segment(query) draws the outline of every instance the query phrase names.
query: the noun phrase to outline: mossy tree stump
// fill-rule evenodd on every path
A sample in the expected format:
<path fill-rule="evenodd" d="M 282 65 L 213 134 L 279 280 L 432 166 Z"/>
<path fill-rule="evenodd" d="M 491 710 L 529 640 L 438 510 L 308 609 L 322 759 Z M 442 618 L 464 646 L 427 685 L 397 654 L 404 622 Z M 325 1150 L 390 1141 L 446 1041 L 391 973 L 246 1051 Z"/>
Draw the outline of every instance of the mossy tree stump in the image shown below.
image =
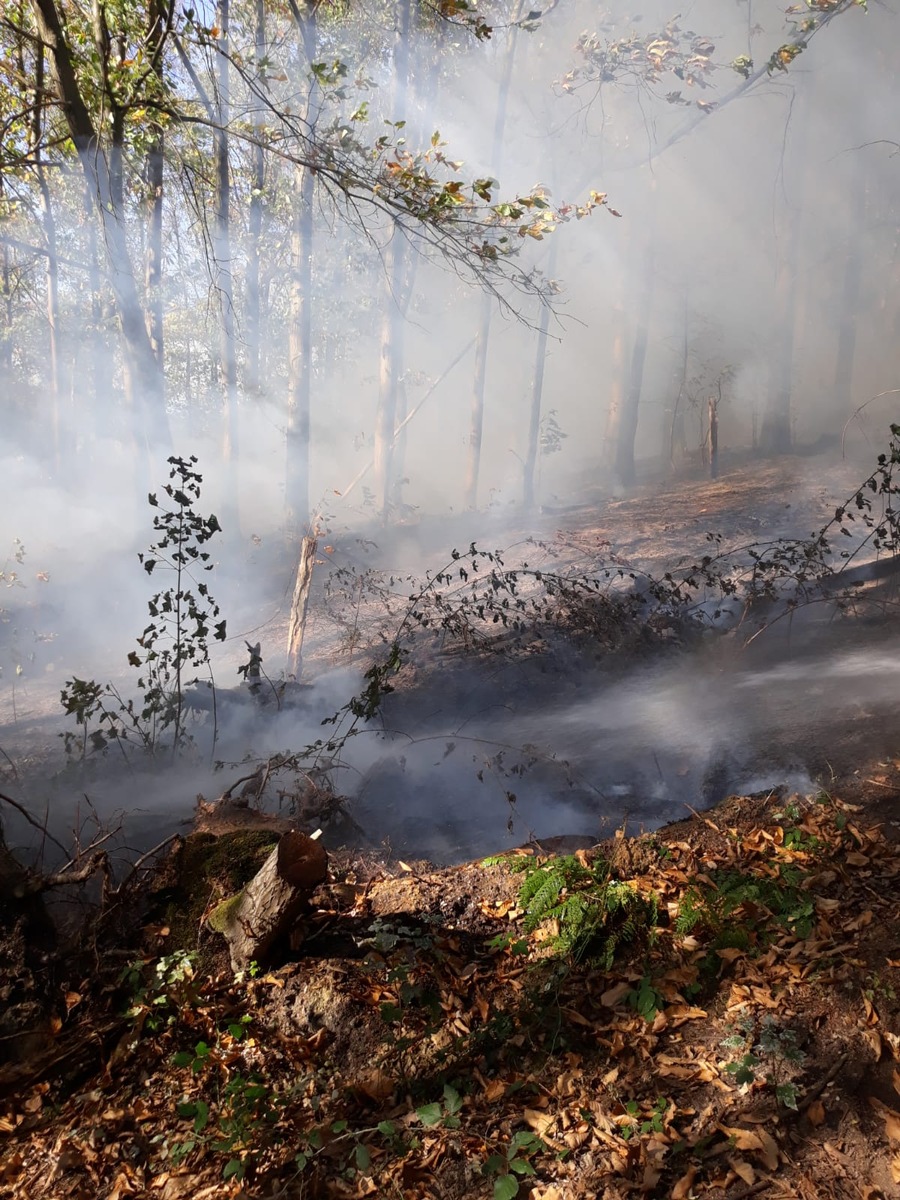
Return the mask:
<path fill-rule="evenodd" d="M 232 968 L 236 971 L 246 969 L 253 961 L 262 967 L 267 965 L 276 946 L 287 938 L 315 888 L 326 879 L 327 871 L 327 854 L 321 843 L 303 833 L 294 831 L 284 834 L 259 871 L 238 895 L 220 906 L 210 919 L 210 924 L 225 936 L 229 944 Z"/>

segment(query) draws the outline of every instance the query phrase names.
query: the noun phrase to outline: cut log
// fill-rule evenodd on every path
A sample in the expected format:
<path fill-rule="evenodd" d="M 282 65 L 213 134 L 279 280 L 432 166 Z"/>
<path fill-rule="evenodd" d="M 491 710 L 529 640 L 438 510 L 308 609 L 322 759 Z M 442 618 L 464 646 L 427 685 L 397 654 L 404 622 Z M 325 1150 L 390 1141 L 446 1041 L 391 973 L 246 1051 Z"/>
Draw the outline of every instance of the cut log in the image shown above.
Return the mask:
<path fill-rule="evenodd" d="M 265 968 L 278 944 L 286 940 L 314 889 L 325 880 L 327 873 L 327 854 L 320 842 L 301 832 L 293 831 L 284 835 L 256 875 L 237 896 L 221 905 L 210 917 L 210 925 L 225 936 L 229 943 L 232 968 L 236 971 L 246 969 L 253 962 Z"/>

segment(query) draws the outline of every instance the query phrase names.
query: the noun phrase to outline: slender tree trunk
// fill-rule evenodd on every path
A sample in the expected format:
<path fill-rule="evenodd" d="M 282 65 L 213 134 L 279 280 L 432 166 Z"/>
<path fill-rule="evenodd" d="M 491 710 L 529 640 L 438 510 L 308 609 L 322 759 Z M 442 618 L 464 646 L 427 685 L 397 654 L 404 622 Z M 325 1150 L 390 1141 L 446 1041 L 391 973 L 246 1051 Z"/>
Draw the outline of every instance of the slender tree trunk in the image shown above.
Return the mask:
<path fill-rule="evenodd" d="M 239 517 L 237 468 L 239 452 L 238 437 L 238 401 L 233 272 L 230 218 L 231 187 L 228 124 L 230 117 L 230 0 L 218 0 L 216 17 L 219 28 L 219 43 L 224 49 L 217 55 L 217 126 L 214 136 L 216 179 L 215 202 L 215 255 L 216 285 L 220 309 L 219 370 L 225 409 L 222 450 L 226 473 L 225 524 L 232 534 L 237 534 Z"/>
<path fill-rule="evenodd" d="M 251 189 L 248 232 L 248 260 L 246 290 L 246 360 L 245 380 L 248 393 L 255 396 L 260 393 L 261 367 L 262 316 L 260 286 L 260 254 L 263 218 L 263 201 L 265 182 L 265 160 L 262 142 L 264 113 L 257 99 L 258 110 L 254 120 L 256 143 L 251 150 Z M 265 0 L 255 0 L 255 40 L 257 67 L 257 86 L 262 90 L 265 86 L 265 74 L 258 64 L 263 61 L 267 53 Z"/>
<path fill-rule="evenodd" d="M 636 325 L 628 376 L 628 384 L 619 425 L 616 447 L 615 469 L 618 482 L 623 487 L 631 487 L 636 481 L 635 454 L 635 444 L 638 425 L 651 312 L 653 300 L 655 273 L 653 269 L 654 258 L 655 222 L 651 219 L 648 226 L 646 247 L 637 282 L 638 294 L 636 309 Z"/>
<path fill-rule="evenodd" d="M 164 347 L 162 280 L 163 265 L 164 127 L 157 122 L 151 122 L 151 140 L 146 153 L 145 170 L 145 199 L 146 233 L 144 274 L 146 321 L 152 351 L 162 372 L 165 366 Z M 154 73 L 161 93 L 163 80 L 162 51 L 165 34 L 164 0 L 149 0 L 148 7 L 149 28 L 148 33 L 148 46 L 154 58 Z"/>
<path fill-rule="evenodd" d="M 404 316 L 402 297 L 406 284 L 407 248 L 399 231 L 395 231 L 385 256 L 386 294 L 382 315 L 379 366 L 379 394 L 376 416 L 375 439 L 375 465 L 376 497 L 382 519 L 387 522 L 391 513 L 396 492 L 394 465 L 395 461 L 394 433 L 398 422 L 398 401 L 404 357 Z"/>
<path fill-rule="evenodd" d="M 467 465 L 464 503 L 469 510 L 477 509 L 478 487 L 483 437 L 486 373 L 492 312 L 492 298 L 486 291 L 482 296 L 478 333 L 476 341 Z"/>
<path fill-rule="evenodd" d="M 524 467 L 523 494 L 523 505 L 527 512 L 535 507 L 537 491 L 537 472 L 540 450 L 540 434 L 542 415 L 543 384 L 547 350 L 550 313 L 549 305 L 544 303 L 541 310 L 535 357 L 528 434 L 528 441 Z M 554 238 L 551 243 L 547 274 L 552 279 L 555 274 L 558 255 L 558 239 Z"/>
<path fill-rule="evenodd" d="M 835 414 L 850 415 L 855 409 L 853 398 L 853 379 L 856 349 L 858 307 L 862 275 L 866 222 L 867 173 L 862 162 L 853 174 L 851 205 L 851 229 L 845 260 L 841 294 L 837 349 L 833 387 L 833 410 Z"/>
<path fill-rule="evenodd" d="M 397 423 L 398 390 L 403 369 L 405 306 L 407 287 L 406 279 L 408 250 L 399 227 L 395 226 L 384 256 L 386 293 L 382 312 L 379 370 L 379 389 L 375 425 L 375 477 L 376 501 L 381 518 L 387 523 L 395 494 L 394 455 L 394 435 Z M 409 52 L 412 0 L 398 0 L 396 11 L 397 24 L 393 56 L 394 82 L 393 104 L 395 110 L 405 117 L 409 88 Z"/>
<path fill-rule="evenodd" d="M 286 447 L 286 532 L 292 540 L 300 536 L 310 521 L 310 452 L 312 371 L 312 261 L 314 246 L 313 204 L 315 193 L 315 180 L 310 170 L 295 165 L 293 179 L 290 254 L 288 338 L 288 381 Z M 304 17 L 295 11 L 307 64 L 315 62 L 318 38 L 315 9 L 309 6 Z M 311 84 L 307 102 L 307 123 L 311 128 L 317 121 L 320 91 L 314 80 Z"/>
<path fill-rule="evenodd" d="M 484 422 L 486 373 L 493 309 L 491 298 L 486 292 L 482 298 L 475 358 L 475 371 L 473 383 L 464 503 L 467 508 L 475 509 L 477 504 Z M 512 14 L 498 92 L 492 146 L 491 161 L 498 173 L 501 166 L 508 106 L 518 33 L 518 21 L 524 8 L 524 0 L 517 0 Z"/>
<path fill-rule="evenodd" d="M 2 315 L 2 324 L 0 324 L 0 367 L 5 371 L 11 371 L 13 350 L 12 331 L 13 323 L 12 300 L 12 248 L 5 242 L 0 245 L 0 303 Z M 0 199 L 2 199 L 4 190 L 2 177 L 0 177 Z"/>
<path fill-rule="evenodd" d="M 798 284 L 802 245 L 804 196 L 806 187 L 807 164 L 810 159 L 807 135 L 813 110 L 813 96 L 805 94 L 797 121 L 797 131 L 791 142 L 797 142 L 788 160 L 798 179 L 795 193 L 782 212 L 772 308 L 773 316 L 770 341 L 769 376 L 768 394 L 760 431 L 760 448 L 764 453 L 779 454 L 790 452 L 792 441 L 792 403 L 793 369 L 800 291 Z"/>
<path fill-rule="evenodd" d="M 668 430 L 668 453 L 670 469 L 674 471 L 685 452 L 685 423 L 683 405 L 687 388 L 690 356 L 690 320 L 689 293 L 686 287 L 684 297 L 682 341 L 682 359 L 678 383 L 678 389 L 673 404 Z"/>
<path fill-rule="evenodd" d="M 707 416 L 707 443 L 710 478 L 714 480 L 718 478 L 718 469 L 719 465 L 718 454 L 718 407 L 721 395 L 708 397 Z"/>
<path fill-rule="evenodd" d="M 603 462 L 609 468 L 614 468 L 624 405 L 625 378 L 626 372 L 626 328 L 624 299 L 620 294 L 613 306 L 610 322 L 612 333 L 612 342 L 610 354 L 608 389 L 608 404 L 603 443 Z"/>
<path fill-rule="evenodd" d="M 113 293 L 121 332 L 126 378 L 133 395 L 143 397 L 142 439 L 148 444 L 155 440 L 167 445 L 170 441 L 166 411 L 163 374 L 151 347 L 120 211 L 115 202 L 115 188 L 108 158 L 102 146 L 78 84 L 71 53 L 54 0 L 32 0 L 38 31 L 50 59 L 61 110 L 80 160 L 92 206 L 99 220 L 107 259 L 109 283 Z"/>
<path fill-rule="evenodd" d="M 312 315 L 311 310 L 314 180 L 310 170 L 297 166 L 294 170 L 288 337 L 288 391 L 286 445 L 286 526 L 290 537 L 298 537 L 310 521 L 310 447 L 312 368 Z"/>
<path fill-rule="evenodd" d="M 34 104 L 31 126 L 32 153 L 34 160 L 40 198 L 41 223 L 46 244 L 45 277 L 49 373 L 55 470 L 58 478 L 68 460 L 63 411 L 66 397 L 65 374 L 62 363 L 60 343 L 59 279 L 56 222 L 42 154 L 42 126 L 45 97 L 45 62 L 43 44 L 38 44 L 36 51 Z"/>
<path fill-rule="evenodd" d="M 770 362 L 768 395 L 760 432 L 760 447 L 764 453 L 776 454 L 789 453 L 792 444 L 791 415 L 792 376 L 796 307 L 796 272 L 797 260 L 793 252 L 793 241 L 800 233 L 796 219 L 789 219 L 783 227 L 785 248 L 781 253 L 776 271 L 773 312 L 772 353 Z"/>

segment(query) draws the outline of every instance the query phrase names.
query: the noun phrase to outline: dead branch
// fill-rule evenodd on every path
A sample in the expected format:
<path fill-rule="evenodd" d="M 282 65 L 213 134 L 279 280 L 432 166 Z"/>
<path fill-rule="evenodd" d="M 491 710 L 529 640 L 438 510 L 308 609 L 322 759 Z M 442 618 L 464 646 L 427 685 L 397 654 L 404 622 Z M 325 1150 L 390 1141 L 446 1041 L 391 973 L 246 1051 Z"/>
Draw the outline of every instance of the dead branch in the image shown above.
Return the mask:
<path fill-rule="evenodd" d="M 46 826 L 35 820 L 27 810 L 20 804 L 8 796 L 4 793 L 0 792 L 0 800 L 6 803 L 16 810 L 29 824 L 60 849 L 64 855 L 68 858 L 69 854 L 69 850 L 48 831 Z"/>
<path fill-rule="evenodd" d="M 105 851 L 96 851 L 82 867 L 77 870 L 68 869 L 48 875 L 30 875 L 12 887 L 12 893 L 16 900 L 41 893 L 52 888 L 85 882 L 99 870 L 105 868 L 109 859 Z"/>

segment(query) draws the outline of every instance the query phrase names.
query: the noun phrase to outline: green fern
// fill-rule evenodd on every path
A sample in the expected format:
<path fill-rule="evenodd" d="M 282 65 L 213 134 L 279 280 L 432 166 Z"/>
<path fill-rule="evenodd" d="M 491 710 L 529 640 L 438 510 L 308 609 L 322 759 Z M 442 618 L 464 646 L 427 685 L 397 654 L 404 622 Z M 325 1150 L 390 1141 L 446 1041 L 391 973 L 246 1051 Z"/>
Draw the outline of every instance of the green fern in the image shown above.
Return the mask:
<path fill-rule="evenodd" d="M 764 910 L 771 918 L 773 923 L 787 928 L 799 938 L 808 937 L 814 925 L 815 911 L 813 897 L 799 885 L 800 881 L 793 875 L 781 878 L 749 874 L 733 870 L 710 872 L 709 885 L 690 887 L 682 897 L 679 915 L 675 924 L 675 934 L 683 936 L 699 931 L 707 936 L 715 946 L 722 948 L 721 938 L 734 938 L 736 931 L 731 919 L 745 906 L 751 910 Z M 755 928 L 761 925 L 756 911 L 748 919 Z M 746 933 L 740 944 L 748 939 Z"/>
<path fill-rule="evenodd" d="M 628 883 L 610 879 L 610 865 L 601 859 L 588 867 L 572 855 L 537 862 L 527 859 L 526 876 L 519 893 L 519 905 L 525 911 L 524 930 L 531 933 L 546 922 L 555 921 L 559 928 L 551 943 L 558 952 L 577 961 L 590 955 L 608 970 L 622 946 L 643 941 L 649 941 L 658 919 L 658 904 L 655 896 L 645 897 Z"/>

